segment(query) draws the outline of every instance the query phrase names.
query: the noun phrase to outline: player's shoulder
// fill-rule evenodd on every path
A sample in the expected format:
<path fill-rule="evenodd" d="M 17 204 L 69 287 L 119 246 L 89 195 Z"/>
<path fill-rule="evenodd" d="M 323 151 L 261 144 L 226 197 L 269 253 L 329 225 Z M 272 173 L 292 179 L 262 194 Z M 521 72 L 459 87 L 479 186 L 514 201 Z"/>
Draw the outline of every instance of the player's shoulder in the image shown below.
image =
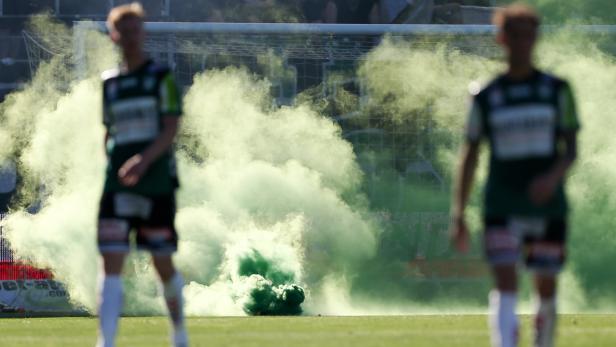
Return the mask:
<path fill-rule="evenodd" d="M 539 83 L 543 84 L 547 84 L 552 86 L 556 88 L 556 89 L 564 87 L 568 87 L 569 85 L 568 81 L 565 79 L 552 73 L 547 72 L 539 70 L 537 70 L 538 78 Z"/>
<path fill-rule="evenodd" d="M 146 68 L 146 72 L 152 74 L 154 74 L 158 76 L 163 77 L 169 74 L 171 71 L 170 67 L 168 65 L 151 61 Z"/>
<path fill-rule="evenodd" d="M 478 80 L 475 80 L 469 83 L 468 87 L 468 91 L 471 96 L 477 98 L 481 98 L 490 93 L 490 91 L 496 89 L 499 84 L 502 77 L 499 76 L 487 82 L 482 82 Z"/>
<path fill-rule="evenodd" d="M 101 79 L 105 82 L 109 80 L 114 79 L 120 76 L 121 72 L 120 68 L 114 68 L 105 71 L 101 73 Z"/>

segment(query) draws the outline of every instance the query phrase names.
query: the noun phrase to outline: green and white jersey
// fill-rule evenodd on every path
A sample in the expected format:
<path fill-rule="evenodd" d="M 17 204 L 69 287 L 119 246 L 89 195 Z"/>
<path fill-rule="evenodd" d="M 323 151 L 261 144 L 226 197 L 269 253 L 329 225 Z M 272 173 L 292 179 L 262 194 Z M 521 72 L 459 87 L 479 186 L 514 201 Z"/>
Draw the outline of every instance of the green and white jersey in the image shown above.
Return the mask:
<path fill-rule="evenodd" d="M 151 60 L 135 71 L 127 73 L 116 70 L 111 70 L 103 73 L 103 120 L 109 135 L 106 145 L 108 160 L 104 192 L 131 192 L 149 196 L 163 195 L 172 193 L 178 186 L 174 153 L 171 150 L 153 162 L 138 184 L 132 187 L 123 186 L 118 179 L 118 170 L 130 157 L 143 151 L 159 136 L 162 128 L 164 116 L 181 116 L 181 102 L 177 87 L 168 68 L 154 64 Z"/>
<path fill-rule="evenodd" d="M 560 183 L 553 198 L 544 205 L 536 206 L 529 199 L 529 186 L 534 178 L 547 172 L 562 155 L 561 150 L 562 135 L 569 132 L 575 132 L 580 128 L 573 95 L 567 82 L 537 70 L 528 79 L 521 81 L 513 81 L 503 75 L 494 80 L 482 90 L 470 90 L 473 95 L 472 104 L 466 131 L 467 140 L 474 143 L 487 138 L 490 148 L 490 162 L 489 173 L 485 189 L 484 214 L 489 217 L 527 216 L 548 217 L 565 217 L 568 208 L 563 183 Z"/>

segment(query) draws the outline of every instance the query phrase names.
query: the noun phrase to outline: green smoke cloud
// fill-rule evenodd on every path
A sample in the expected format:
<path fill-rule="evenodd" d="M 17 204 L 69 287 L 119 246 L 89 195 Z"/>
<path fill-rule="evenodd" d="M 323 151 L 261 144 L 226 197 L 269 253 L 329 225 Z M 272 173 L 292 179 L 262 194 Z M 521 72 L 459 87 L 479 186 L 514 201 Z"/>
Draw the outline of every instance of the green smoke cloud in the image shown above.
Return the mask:
<path fill-rule="evenodd" d="M 614 283 L 609 279 L 614 277 L 616 271 L 605 265 L 615 261 L 614 254 L 608 250 L 614 247 L 615 239 L 610 231 L 614 226 L 614 221 L 608 214 L 615 207 L 611 192 L 615 174 L 613 146 L 614 142 L 610 130 L 613 123 L 613 92 L 607 87 L 615 82 L 616 65 L 612 54 L 599 49 L 591 43 L 570 33 L 564 33 L 554 38 L 553 45 L 546 45 L 550 53 L 540 56 L 543 64 L 553 66 L 556 72 L 570 79 L 573 83 L 578 100 L 578 107 L 581 113 L 583 130 L 580 139 L 580 159 L 569 180 L 573 214 L 571 221 L 570 258 L 570 269 L 576 277 L 589 305 L 597 308 L 612 309 L 614 305 L 606 305 L 605 300 L 612 302 L 615 297 L 613 291 L 609 289 Z"/>
<path fill-rule="evenodd" d="M 307 100 L 294 107 L 273 108 L 268 83 L 241 69 L 214 70 L 197 75 L 184 100 L 185 115 L 177 148 L 181 183 L 177 227 L 180 233 L 180 251 L 174 259 L 190 283 L 186 286 L 187 313 L 228 315 L 298 313 L 302 296 L 306 296 L 302 309 L 309 313 L 354 314 L 360 313 L 415 312 L 445 307 L 449 310 L 465 305 L 480 307 L 490 283 L 435 285 L 406 277 L 409 259 L 421 253 L 430 260 L 452 256 L 450 249 L 440 249 L 430 244 L 446 245 L 446 226 L 437 226 L 428 218 L 425 226 L 403 222 L 397 225 L 390 219 L 392 210 L 447 212 L 450 182 L 465 118 L 469 81 L 485 81 L 504 66 L 494 58 L 495 46 L 488 47 L 491 54 L 460 48 L 447 40 L 429 49 L 394 40 L 386 40 L 368 55 L 358 71 L 370 96 L 363 115 L 354 120 L 358 126 L 374 126 L 371 119 L 379 117 L 378 127 L 396 129 L 405 142 L 402 154 L 419 153 L 443 176 L 444 188 L 401 179 L 399 168 L 409 163 L 391 163 L 391 170 L 377 175 L 362 175 L 352 146 L 342 138 L 341 129 L 318 111 L 325 109 Z M 103 159 L 99 72 L 117 62 L 110 43 L 97 33 L 88 38 L 88 79 L 77 83 L 68 67 L 69 52 L 41 66 L 35 78 L 25 90 L 11 95 L 0 107 L 1 158 L 15 157 L 27 183 L 5 224 L 16 253 L 54 271 L 58 279 L 66 283 L 75 303 L 93 311 L 98 261 L 95 240 L 96 209 L 102 183 Z M 614 226 L 609 212 L 615 208 L 611 184 L 614 180 L 612 123 L 614 60 L 602 47 L 587 38 L 564 32 L 547 38 L 537 54 L 540 65 L 571 80 L 577 94 L 583 127 L 579 162 L 571 177 L 569 191 L 573 207 L 569 265 L 561 283 L 564 307 L 573 310 L 603 307 L 614 298 L 611 288 L 614 238 L 609 234 Z M 145 254 L 134 254 L 126 265 L 128 314 L 163 313 L 163 305 L 157 295 L 155 276 Z M 476 188 L 471 211 L 475 233 L 479 230 L 480 192 Z M 36 196 L 42 200 L 40 212 L 32 216 L 24 209 Z M 373 153 L 377 161 L 393 153 Z M 53 84 L 61 75 L 68 83 Z M 474 257 L 481 252 L 477 241 Z"/>
<path fill-rule="evenodd" d="M 569 247 L 569 262 L 561 283 L 562 307 L 568 310 L 599 309 L 611 309 L 614 305 L 606 305 L 615 298 L 611 289 L 614 272 L 608 265 L 614 261 L 612 249 L 616 239 L 609 235 L 615 224 L 609 212 L 615 207 L 611 192 L 614 179 L 613 138 L 610 134 L 614 98 L 611 86 L 616 75 L 613 71 L 616 66 L 613 56 L 605 50 L 614 39 L 603 36 L 585 36 L 571 31 L 562 31 L 545 37 L 536 54 L 539 66 L 566 78 L 571 82 L 576 92 L 579 112 L 583 127 L 580 137 L 580 158 L 569 179 L 569 194 L 572 207 Z M 459 50 L 449 43 L 428 51 L 412 45 L 388 40 L 371 53 L 360 71 L 368 86 L 375 110 L 398 127 L 408 127 L 408 134 L 415 134 L 415 128 L 423 126 L 426 117 L 438 125 L 436 134 L 428 134 L 437 138 L 437 149 L 433 159 L 440 167 L 446 177 L 450 177 L 457 161 L 456 155 L 465 120 L 468 95 L 466 85 L 475 80 L 484 82 L 496 72 L 504 69 L 504 65 L 497 60 Z M 466 300 L 477 297 L 458 284 L 439 286 L 438 292 Z M 479 217 L 481 200 L 480 189 L 475 189 L 470 215 L 475 233 L 480 231 Z M 423 192 L 416 189 L 408 196 L 421 200 L 444 193 L 438 190 Z M 424 291 L 418 299 L 431 301 L 434 297 Z M 477 181 L 482 182 L 486 166 L 484 162 Z M 418 143 L 430 141 L 428 137 L 416 136 Z M 487 288 L 477 284 L 478 293 L 482 296 Z M 475 243 L 475 255 L 481 252 L 480 243 Z M 524 291 L 527 296 L 530 290 L 527 283 Z M 421 292 L 421 286 L 415 287 L 409 287 Z M 443 198 L 441 209 L 448 203 Z"/>
<path fill-rule="evenodd" d="M 304 286 L 311 293 L 318 293 L 323 277 L 356 272 L 361 260 L 374 256 L 377 233 L 360 192 L 362 174 L 355 162 L 351 145 L 340 138 L 340 129 L 330 120 L 303 106 L 272 109 L 268 84 L 243 70 L 229 69 L 197 75 L 186 96 L 181 138 L 178 143 L 181 188 L 177 224 L 181 236 L 180 249 L 175 261 L 191 283 L 185 288 L 188 314 L 300 313 L 304 292 L 297 284 Z M 74 81 L 73 71 L 66 69 L 69 53 L 58 56 L 48 65 L 43 65 L 29 87 L 9 97 L 3 108 L 1 130 L 16 151 L 3 151 L 3 157 L 12 157 L 19 162 L 21 174 L 34 185 L 24 187 L 32 193 L 16 203 L 4 224 L 11 243 L 18 255 L 52 270 L 59 280 L 66 282 L 73 302 L 93 312 L 95 306 L 95 291 L 98 257 L 95 245 L 96 211 L 104 172 L 99 72 L 118 61 L 109 42 L 101 35 L 92 33 L 88 40 L 88 78 L 81 82 Z M 126 314 L 162 313 L 164 307 L 158 297 L 152 268 L 144 254 L 133 254 L 126 265 Z M 247 272 L 246 267 L 253 254 L 259 254 L 260 267 L 267 265 L 268 271 Z M 57 74 L 69 83 L 54 88 L 52 93 L 40 92 L 41 87 L 52 85 Z M 42 202 L 40 212 L 29 214 L 24 207 L 38 199 Z M 27 121 L 26 128 L 15 125 Z M 45 38 L 46 29 L 39 32 Z"/>
<path fill-rule="evenodd" d="M 215 273 L 221 263 L 226 270 L 219 273 L 218 282 L 230 283 L 235 288 L 244 286 L 244 282 L 250 280 L 237 263 L 248 252 L 259 252 L 277 272 L 305 284 L 309 291 L 318 290 L 320 280 L 327 274 L 347 272 L 357 268 L 360 260 L 370 258 L 374 253 L 376 241 L 375 229 L 365 208 L 359 191 L 361 176 L 350 145 L 340 138 L 340 130 L 334 123 L 304 106 L 271 110 L 268 84 L 240 70 L 230 69 L 222 71 L 214 71 L 198 76 L 185 98 L 184 136 L 190 140 L 190 146 L 184 147 L 180 163 L 183 185 L 179 200 L 190 206 L 190 215 L 206 215 L 208 218 L 186 218 L 182 208 L 178 215 L 178 229 L 196 231 L 190 234 L 186 233 L 182 237 L 193 247 L 220 248 L 220 243 L 234 242 L 222 253 L 222 263 L 207 253 L 194 252 L 185 256 L 181 249 L 178 259 L 185 267 L 202 266 L 207 259 L 217 261 L 206 267 Z M 203 292 L 202 300 L 213 300 L 207 287 L 196 283 L 191 285 L 191 292 Z M 205 158 L 205 165 L 190 165 L 190 158 Z M 269 279 L 276 285 L 282 284 L 270 275 Z M 212 234 L 220 235 L 212 241 Z M 250 246 L 244 244 L 248 238 Z"/>

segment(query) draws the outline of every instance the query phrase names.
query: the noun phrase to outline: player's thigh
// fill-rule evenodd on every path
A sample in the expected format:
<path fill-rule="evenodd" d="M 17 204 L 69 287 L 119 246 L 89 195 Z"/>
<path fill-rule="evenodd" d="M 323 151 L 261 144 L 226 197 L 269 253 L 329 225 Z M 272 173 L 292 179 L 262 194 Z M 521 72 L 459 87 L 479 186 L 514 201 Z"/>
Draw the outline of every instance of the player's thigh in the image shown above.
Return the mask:
<path fill-rule="evenodd" d="M 484 220 L 484 249 L 486 258 L 491 268 L 494 281 L 494 287 L 502 291 L 512 292 L 517 290 L 517 267 L 521 254 L 521 245 L 520 236 L 512 226 L 509 217 L 486 217 Z"/>
<path fill-rule="evenodd" d="M 176 207 L 174 194 L 160 196 L 151 198 L 152 205 L 151 212 L 148 217 L 144 219 L 139 223 L 137 237 L 137 244 L 138 248 L 151 252 L 153 256 L 169 256 L 174 253 L 177 249 L 178 236 L 175 227 L 175 217 Z"/>
<path fill-rule="evenodd" d="M 540 233 L 533 235 L 527 235 L 524 239 L 525 260 L 527 268 L 534 272 L 536 278 L 540 280 L 548 286 L 553 282 L 564 265 L 566 257 L 567 224 L 565 218 L 552 218 L 546 219 L 544 230 Z"/>
<path fill-rule="evenodd" d="M 521 239 L 519 233 L 512 226 L 508 217 L 486 217 L 484 220 L 484 250 L 486 258 L 490 266 L 494 268 L 500 267 L 504 267 L 517 264 L 521 255 Z"/>
<path fill-rule="evenodd" d="M 120 216 L 116 212 L 115 193 L 103 193 L 100 204 L 99 210 L 97 230 L 97 242 L 99 251 L 103 256 L 104 264 L 109 264 L 110 269 L 116 267 L 116 263 L 123 261 L 123 255 L 129 251 L 129 232 L 131 228 L 131 223 L 130 219 Z"/>

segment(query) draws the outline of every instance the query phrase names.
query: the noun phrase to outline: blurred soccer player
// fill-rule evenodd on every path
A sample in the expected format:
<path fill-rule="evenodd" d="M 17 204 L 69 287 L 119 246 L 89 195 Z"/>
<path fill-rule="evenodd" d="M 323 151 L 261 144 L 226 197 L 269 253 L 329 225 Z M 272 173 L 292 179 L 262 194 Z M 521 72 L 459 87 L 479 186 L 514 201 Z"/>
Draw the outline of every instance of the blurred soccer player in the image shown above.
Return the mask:
<path fill-rule="evenodd" d="M 579 128 L 572 91 L 566 81 L 535 69 L 532 57 L 540 23 L 539 17 L 531 8 L 521 5 L 512 5 L 496 12 L 494 22 L 498 29 L 497 41 L 505 49 L 509 69 L 482 89 L 471 85 L 472 105 L 467 125 L 466 139 L 462 152 L 452 210 L 454 221 L 453 238 L 459 251 L 468 250 L 469 238 L 464 216 L 477 162 L 479 143 L 486 139 L 490 148 L 490 168 L 485 189 L 484 224 L 485 251 L 494 276 L 495 286 L 489 298 L 492 345 L 500 347 L 517 346 L 518 324 L 515 312 L 517 285 L 517 264 L 520 257 L 524 257 L 526 265 L 533 272 L 538 299 L 538 306 L 535 324 L 535 347 L 552 347 L 556 318 L 556 279 L 564 261 L 568 209 L 564 189 L 565 176 L 576 157 L 576 134 Z"/>
<path fill-rule="evenodd" d="M 175 209 L 175 191 L 178 186 L 172 145 L 176 134 L 181 108 L 180 96 L 168 68 L 157 65 L 147 58 L 143 50 L 145 33 L 143 26 L 144 11 L 138 2 L 113 8 L 108 17 L 107 23 L 111 39 L 121 50 L 123 61 L 122 67 L 103 73 L 103 120 L 107 131 L 105 139 L 108 162 L 104 189 L 100 204 L 98 231 L 98 246 L 103 258 L 104 274 L 100 285 L 99 314 L 100 320 L 98 346 L 104 347 L 113 346 L 122 305 L 123 288 L 120 277 L 125 257 L 129 250 L 130 231 L 135 231 L 137 247 L 151 252 L 154 265 L 161 279 L 161 290 L 166 301 L 173 327 L 172 345 L 177 346 L 188 346 L 184 324 L 182 291 L 183 279 L 175 269 L 170 255 L 177 250 L 177 235 L 174 227 Z"/>

